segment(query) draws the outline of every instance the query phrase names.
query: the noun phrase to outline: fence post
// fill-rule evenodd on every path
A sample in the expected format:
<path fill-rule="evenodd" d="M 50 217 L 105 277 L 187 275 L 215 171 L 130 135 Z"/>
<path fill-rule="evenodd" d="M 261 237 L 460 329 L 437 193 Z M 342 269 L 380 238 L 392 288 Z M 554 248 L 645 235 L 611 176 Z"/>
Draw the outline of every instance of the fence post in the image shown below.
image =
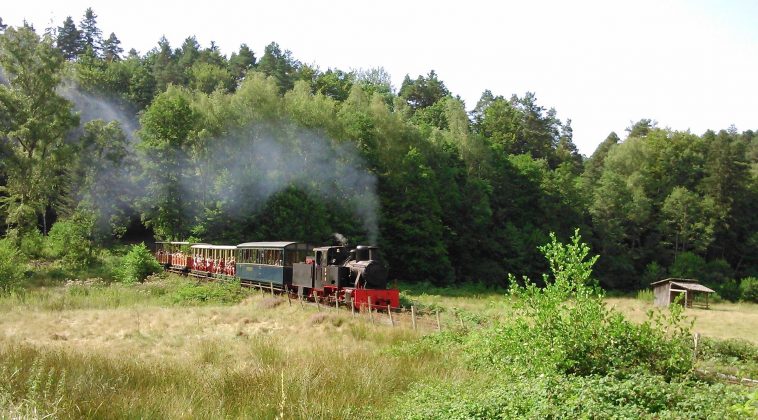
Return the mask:
<path fill-rule="evenodd" d="M 335 308 L 338 312 L 339 309 L 339 306 L 338 293 L 339 292 L 335 291 Z"/>
<path fill-rule="evenodd" d="M 411 308 L 412 324 L 414 330 L 416 330 L 416 321 L 415 312 L 415 308 L 412 304 Z"/>
<path fill-rule="evenodd" d="M 392 314 L 391 305 L 389 304 L 388 303 L 387 308 L 392 327 L 394 327 L 395 326 Z"/>
<path fill-rule="evenodd" d="M 270 287 L 271 295 L 273 298 L 274 294 L 274 291 L 273 282 L 270 282 Z"/>
<path fill-rule="evenodd" d="M 462 329 L 466 329 L 465 328 L 462 317 L 461 317 L 460 313 L 458 313 L 456 314 L 459 320 L 460 325 Z"/>
<path fill-rule="evenodd" d="M 439 310 L 437 310 L 436 313 L 437 326 L 438 332 L 441 332 L 441 326 Z"/>
<path fill-rule="evenodd" d="M 354 298 L 351 297 L 350 302 L 351 310 L 351 314 L 354 318 L 355 317 L 355 313 Z"/>
<path fill-rule="evenodd" d="M 289 288 L 289 286 L 285 285 L 285 292 L 287 296 L 289 306 L 291 307 L 292 303 L 291 302 L 291 298 Z"/>
<path fill-rule="evenodd" d="M 317 304 L 317 309 L 319 313 L 320 311 L 320 299 L 318 294 L 316 293 L 314 296 L 314 298 Z"/>
<path fill-rule="evenodd" d="M 373 325 L 374 325 L 374 321 L 372 309 L 371 297 L 369 295 L 368 300 L 368 306 L 369 314 L 372 324 Z"/>

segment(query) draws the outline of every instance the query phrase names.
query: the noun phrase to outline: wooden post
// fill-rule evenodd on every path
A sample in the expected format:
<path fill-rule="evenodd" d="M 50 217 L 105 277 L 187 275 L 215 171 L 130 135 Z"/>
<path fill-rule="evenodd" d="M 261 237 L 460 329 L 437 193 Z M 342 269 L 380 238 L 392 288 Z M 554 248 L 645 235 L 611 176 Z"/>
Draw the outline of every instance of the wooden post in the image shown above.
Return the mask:
<path fill-rule="evenodd" d="M 273 298 L 274 294 L 274 291 L 273 282 L 270 282 L 270 287 L 271 295 Z"/>
<path fill-rule="evenodd" d="M 437 326 L 438 332 L 441 332 L 441 326 L 439 310 L 437 310 L 436 313 Z"/>
<path fill-rule="evenodd" d="M 304 309 L 303 299 L 303 295 L 300 293 L 298 294 L 298 298 L 300 305 L 301 309 Z"/>
<path fill-rule="evenodd" d="M 368 300 L 368 305 L 369 315 L 373 326 L 374 322 L 373 314 L 372 309 L 371 298 L 369 295 Z"/>
<path fill-rule="evenodd" d="M 694 345 L 693 356 L 694 361 L 697 361 L 698 353 L 698 347 L 700 339 L 700 334 L 696 332 L 693 336 Z"/>
<path fill-rule="evenodd" d="M 339 292 L 335 291 L 335 308 L 338 312 L 339 308 L 338 293 Z"/>
<path fill-rule="evenodd" d="M 465 327 L 461 316 L 460 313 L 458 313 L 456 314 L 459 320 L 461 328 L 464 329 L 465 329 Z"/>
<path fill-rule="evenodd" d="M 355 317 L 355 313 L 354 298 L 351 297 L 350 302 L 351 310 L 351 314 L 354 318 Z"/>
<path fill-rule="evenodd" d="M 314 298 L 317 304 L 317 309 L 319 313 L 320 311 L 320 302 L 319 295 L 315 293 Z"/>
<path fill-rule="evenodd" d="M 412 326 L 415 331 L 417 329 L 416 325 L 415 308 L 412 304 L 411 308 Z"/>
<path fill-rule="evenodd" d="M 292 306 L 290 293 L 289 291 L 289 287 L 287 286 L 285 286 L 285 292 L 287 296 L 288 302 L 290 307 Z"/>
<path fill-rule="evenodd" d="M 394 327 L 395 326 L 394 321 L 392 314 L 391 305 L 389 304 L 388 303 L 387 308 L 388 312 L 390 321 L 391 321 L 391 325 Z"/>

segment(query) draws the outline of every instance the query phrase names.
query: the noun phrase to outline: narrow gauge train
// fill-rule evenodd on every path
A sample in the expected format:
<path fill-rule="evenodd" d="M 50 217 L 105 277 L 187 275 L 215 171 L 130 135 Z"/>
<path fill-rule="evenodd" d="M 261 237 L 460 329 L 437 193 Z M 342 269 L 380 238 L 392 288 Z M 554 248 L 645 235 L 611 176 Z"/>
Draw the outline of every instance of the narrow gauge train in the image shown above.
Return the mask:
<path fill-rule="evenodd" d="M 359 246 L 353 249 L 342 246 L 313 247 L 305 243 L 289 242 L 253 242 L 240 244 L 236 246 L 181 242 L 156 242 L 156 258 L 167 269 L 199 277 L 235 280 L 244 285 L 261 285 L 268 286 L 309 298 L 335 298 L 346 304 L 351 302 L 358 309 L 365 305 L 382 308 L 399 306 L 399 290 L 387 289 L 388 277 L 386 266 L 380 257 L 378 248 L 374 246 Z"/>

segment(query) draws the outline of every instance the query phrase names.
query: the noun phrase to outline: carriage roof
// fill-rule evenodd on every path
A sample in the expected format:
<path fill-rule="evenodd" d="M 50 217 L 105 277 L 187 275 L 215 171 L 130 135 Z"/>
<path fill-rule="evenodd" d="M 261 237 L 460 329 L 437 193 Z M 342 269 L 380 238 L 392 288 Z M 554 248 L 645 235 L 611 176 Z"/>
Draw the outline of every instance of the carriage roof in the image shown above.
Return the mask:
<path fill-rule="evenodd" d="M 303 243 L 282 241 L 280 242 L 252 242 L 244 243 L 237 245 L 237 248 L 243 248 L 266 249 L 290 249 L 294 246 L 302 245 L 303 249 L 307 247 L 307 244 Z"/>
<path fill-rule="evenodd" d="M 237 249 L 237 247 L 232 245 L 222 245 L 202 244 L 198 244 L 190 246 L 193 249 L 214 249 L 229 250 L 233 250 Z"/>

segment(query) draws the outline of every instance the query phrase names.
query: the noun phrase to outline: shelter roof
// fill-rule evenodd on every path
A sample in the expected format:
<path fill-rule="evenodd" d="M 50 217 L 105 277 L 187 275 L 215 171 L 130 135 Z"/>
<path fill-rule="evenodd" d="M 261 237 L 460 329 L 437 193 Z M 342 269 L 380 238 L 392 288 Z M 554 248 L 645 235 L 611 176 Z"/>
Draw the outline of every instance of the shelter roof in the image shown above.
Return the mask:
<path fill-rule="evenodd" d="M 677 278 L 668 278 L 666 279 L 661 280 L 651 283 L 650 285 L 654 287 L 669 282 L 690 283 L 699 283 L 698 280 L 693 279 Z"/>
<path fill-rule="evenodd" d="M 671 284 L 672 285 L 679 287 L 686 290 L 700 292 L 710 293 L 714 293 L 715 291 L 705 286 L 698 283 L 694 283 L 678 282 L 672 281 Z"/>

